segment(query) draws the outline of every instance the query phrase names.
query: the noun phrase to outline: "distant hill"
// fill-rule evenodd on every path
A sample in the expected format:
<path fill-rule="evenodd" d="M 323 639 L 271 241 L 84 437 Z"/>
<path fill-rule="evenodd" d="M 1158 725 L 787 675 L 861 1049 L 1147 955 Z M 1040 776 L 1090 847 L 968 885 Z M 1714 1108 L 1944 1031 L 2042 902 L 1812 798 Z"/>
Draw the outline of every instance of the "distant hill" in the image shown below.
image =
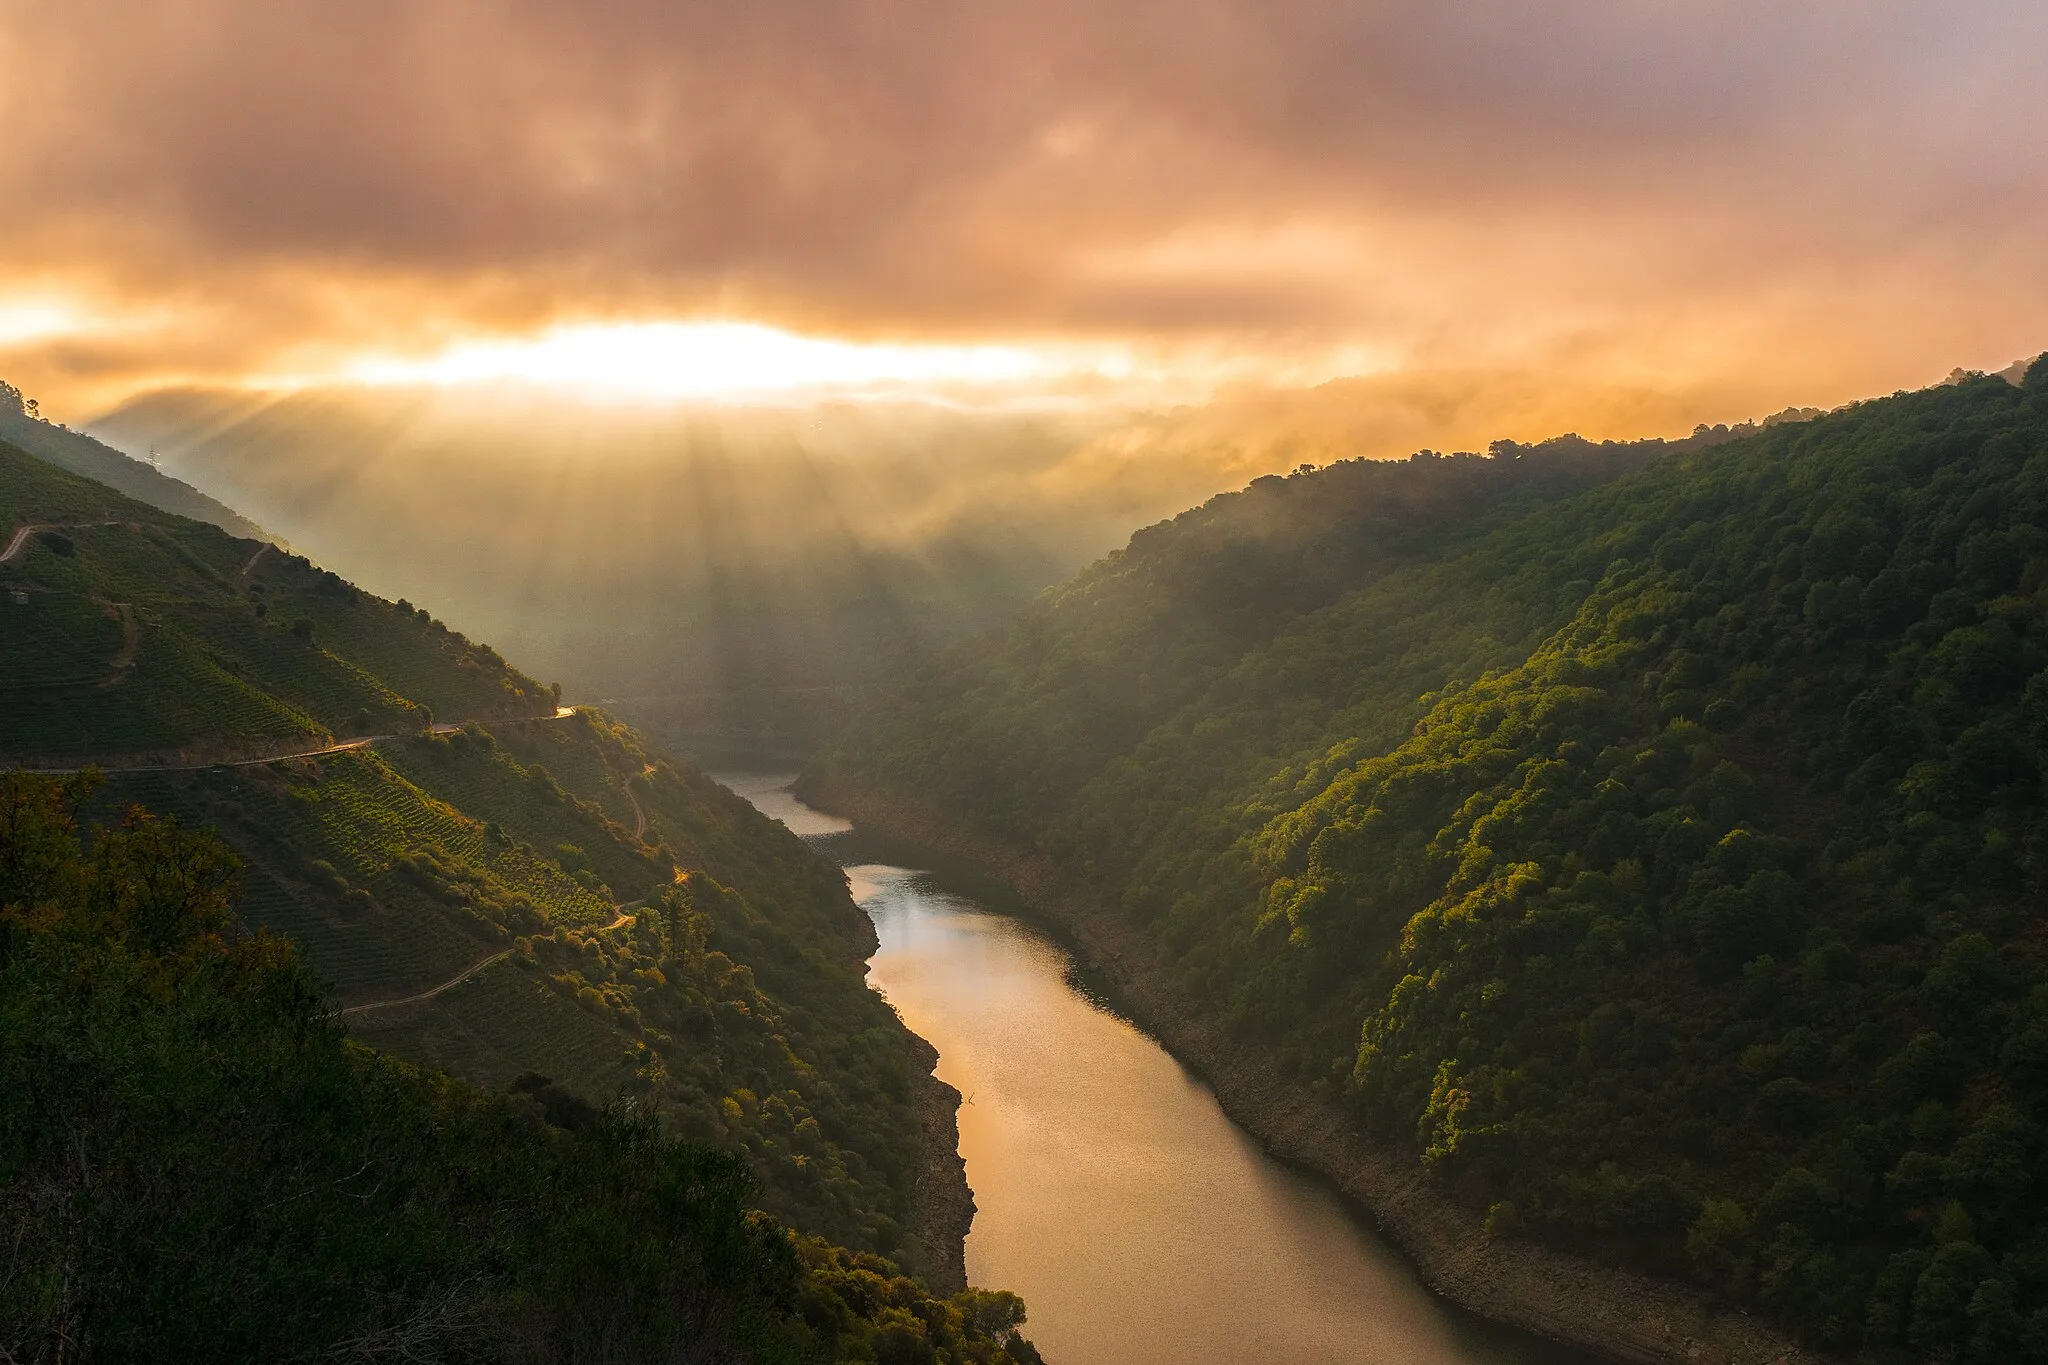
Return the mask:
<path fill-rule="evenodd" d="M 823 426 L 803 412 L 597 408 L 537 392 L 468 396 L 385 390 L 260 395 L 173 391 L 144 395 L 95 420 L 93 429 L 131 449 L 160 448 L 170 466 L 357 583 L 392 596 L 407 592 L 582 696 L 602 698 L 671 745 L 776 740 L 805 750 L 863 689 L 938 645 L 984 629 L 1124 535 L 1137 520 L 1107 499 L 1075 498 L 1053 507 L 1035 479 L 1078 440 L 1065 417 L 978 416 L 925 410 L 833 412 Z"/>
<path fill-rule="evenodd" d="M 87 435 L 27 414 L 19 389 L 0 381 L 0 439 L 43 460 L 106 485 L 160 510 L 211 524 L 236 537 L 264 541 L 276 539 L 258 525 L 208 495 Z"/>
<path fill-rule="evenodd" d="M 874 933 L 837 867 L 704 775 L 651 752 L 635 732 L 589 712 L 558 712 L 556 693 L 407 603 L 381 600 L 303 559 L 160 510 L 0 443 L 0 764 L 106 768 L 82 813 L 88 828 L 122 829 L 132 808 L 215 829 L 244 864 L 236 920 L 292 939 L 355 1038 L 499 1094 L 514 1093 L 572 1128 L 621 1095 L 653 1109 L 674 1132 L 743 1155 L 761 1205 L 794 1227 L 865 1255 L 883 1254 L 948 1293 L 965 1287 L 960 1248 L 970 1207 L 955 1146 L 955 1093 L 932 1077 L 933 1054 L 864 983 Z"/>
<path fill-rule="evenodd" d="M 1253 485 L 1141 534 L 993 636 L 947 652 L 820 756 L 802 790 L 869 825 L 1000 859 L 1088 941 L 1251 1122 L 1289 1124 L 1283 1146 L 1361 1190 L 1392 1153 L 1452 1210 L 1408 1239 L 1471 1256 L 1534 1242 L 1680 1281 L 1858 1360 L 2038 1360 L 2048 1346 L 2048 607 L 2048 357 L 2018 375 L 1982 376 L 1787 421 L 1708 447 L 1636 454 L 1500 447 L 1492 457 L 1338 466 Z"/>

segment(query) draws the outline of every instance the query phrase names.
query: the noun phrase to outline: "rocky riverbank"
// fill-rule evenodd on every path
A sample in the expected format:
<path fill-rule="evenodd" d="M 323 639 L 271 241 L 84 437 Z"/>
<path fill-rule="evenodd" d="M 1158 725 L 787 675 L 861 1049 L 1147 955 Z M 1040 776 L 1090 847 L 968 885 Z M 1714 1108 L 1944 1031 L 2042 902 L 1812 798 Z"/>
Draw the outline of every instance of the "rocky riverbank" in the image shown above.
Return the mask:
<path fill-rule="evenodd" d="M 949 1296 L 968 1287 L 963 1246 L 977 1210 L 959 1151 L 958 1111 L 962 1101 L 959 1091 L 935 1075 L 939 1054 L 928 1041 L 903 1027 L 909 1061 L 917 1072 L 910 1101 L 917 1127 L 918 1163 L 902 1221 L 904 1241 L 892 1257 L 912 1274 L 922 1277 L 935 1292 Z M 854 911 L 862 929 L 858 946 L 863 962 L 877 951 L 881 942 L 865 913 Z"/>
<path fill-rule="evenodd" d="M 795 789 L 808 804 L 852 820 L 866 832 L 966 863 L 1007 883 L 1033 913 L 1043 917 L 1114 990 L 1128 1013 L 1213 1087 L 1227 1114 L 1277 1157 L 1325 1176 L 1371 1215 L 1382 1235 L 1405 1252 L 1431 1289 L 1482 1316 L 1619 1360 L 1647 1365 L 1791 1365 L 1822 1360 L 1746 1314 L 1713 1304 L 1683 1286 L 1642 1277 L 1517 1238 L 1490 1238 L 1473 1215 L 1442 1196 L 1415 1162 L 1368 1144 L 1344 1111 L 1280 1075 L 1256 1049 L 1229 1037 L 1171 990 L 1149 943 L 1084 888 L 1069 883 L 1045 859 L 961 829 L 941 813 L 912 800 L 839 781 L 806 776 Z"/>
<path fill-rule="evenodd" d="M 916 1249 L 911 1259 L 935 1291 L 948 1296 L 968 1287 L 963 1245 L 977 1211 L 959 1151 L 958 1111 L 963 1098 L 958 1090 L 928 1071 L 936 1065 L 938 1054 L 924 1039 L 915 1038 L 922 1057 L 927 1057 L 927 1071 L 913 1091 L 913 1105 L 919 1123 L 920 1160 L 905 1228 L 908 1240 Z"/>

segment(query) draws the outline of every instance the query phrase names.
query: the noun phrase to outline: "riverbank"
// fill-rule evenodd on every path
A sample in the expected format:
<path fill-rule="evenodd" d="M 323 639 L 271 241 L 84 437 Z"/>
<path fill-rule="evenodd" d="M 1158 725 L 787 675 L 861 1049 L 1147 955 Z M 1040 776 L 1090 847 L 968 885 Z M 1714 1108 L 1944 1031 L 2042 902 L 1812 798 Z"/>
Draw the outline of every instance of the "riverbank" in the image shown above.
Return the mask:
<path fill-rule="evenodd" d="M 906 1027 L 901 1029 L 913 1075 L 911 1105 L 917 1129 L 918 1159 L 902 1222 L 904 1244 L 893 1257 L 910 1272 L 923 1278 L 934 1292 L 950 1296 L 969 1287 L 965 1267 L 965 1243 L 976 1209 L 959 1150 L 958 1112 L 963 1099 L 958 1090 L 935 1075 L 939 1054 L 929 1042 Z M 870 920 L 861 913 L 864 936 L 857 946 L 863 963 L 874 956 L 881 943 Z"/>
<path fill-rule="evenodd" d="M 1489 1239 L 1475 1217 L 1445 1198 L 1414 1163 L 1373 1147 L 1353 1128 L 1348 1114 L 1279 1075 L 1256 1049 L 1228 1037 L 1173 993 L 1146 940 L 1085 890 L 1064 880 L 1046 860 L 961 829 L 941 813 L 911 800 L 841 783 L 805 778 L 796 789 L 805 802 L 854 822 L 867 832 L 974 866 L 1008 884 L 1032 913 L 1043 917 L 1113 991 L 1120 1006 L 1212 1087 L 1227 1114 L 1281 1160 L 1318 1172 L 1369 1213 L 1384 1237 L 1407 1254 L 1430 1289 L 1484 1317 L 1619 1360 L 1651 1365 L 1681 1362 L 1763 1365 L 1821 1360 L 1745 1314 L 1715 1306 L 1683 1287 L 1642 1277 L 1519 1239 Z"/>
<path fill-rule="evenodd" d="M 927 1072 L 917 1080 L 911 1101 L 919 1126 L 920 1156 L 905 1228 L 908 1239 L 918 1250 L 915 1259 L 934 1292 L 953 1295 L 969 1287 L 965 1265 L 965 1241 L 977 1211 L 960 1152 L 958 1112 L 963 1099 L 959 1091 L 930 1072 L 939 1059 L 935 1048 L 912 1033 Z"/>

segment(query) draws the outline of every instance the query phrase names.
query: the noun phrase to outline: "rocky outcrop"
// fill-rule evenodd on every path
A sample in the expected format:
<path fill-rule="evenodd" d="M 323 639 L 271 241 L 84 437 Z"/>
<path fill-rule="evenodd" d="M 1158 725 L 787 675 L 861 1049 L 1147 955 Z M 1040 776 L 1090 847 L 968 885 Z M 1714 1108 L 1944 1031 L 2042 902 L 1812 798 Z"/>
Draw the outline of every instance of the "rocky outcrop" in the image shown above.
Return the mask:
<path fill-rule="evenodd" d="M 907 1260 L 937 1293 L 949 1295 L 968 1288 L 963 1245 L 977 1211 L 959 1151 L 958 1111 L 961 1103 L 960 1091 L 931 1073 L 924 1075 L 911 1097 L 920 1128 L 920 1161 L 906 1214 Z M 920 1037 L 917 1042 L 935 1066 L 938 1054 Z"/>

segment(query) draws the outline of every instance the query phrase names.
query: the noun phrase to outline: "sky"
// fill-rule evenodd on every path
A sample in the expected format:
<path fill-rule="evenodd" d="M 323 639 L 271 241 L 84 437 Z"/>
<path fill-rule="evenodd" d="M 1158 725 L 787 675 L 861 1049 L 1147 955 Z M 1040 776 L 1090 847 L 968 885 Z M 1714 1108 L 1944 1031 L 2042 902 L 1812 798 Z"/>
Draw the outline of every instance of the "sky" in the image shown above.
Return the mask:
<path fill-rule="evenodd" d="M 2038 0 L 1548 0 L 1033 0 L 784 0 L 763 4 L 636 0 L 0 0 L 0 373 L 73 422 L 160 387 L 540 384 L 611 401 L 736 400 L 805 392 L 983 404 L 1182 405 L 1309 392 L 1313 411 L 1348 405 L 1343 429 L 1444 448 L 1480 436 L 1645 435 L 1933 383 L 1955 367 L 1995 369 L 2048 347 L 2048 12 Z"/>

